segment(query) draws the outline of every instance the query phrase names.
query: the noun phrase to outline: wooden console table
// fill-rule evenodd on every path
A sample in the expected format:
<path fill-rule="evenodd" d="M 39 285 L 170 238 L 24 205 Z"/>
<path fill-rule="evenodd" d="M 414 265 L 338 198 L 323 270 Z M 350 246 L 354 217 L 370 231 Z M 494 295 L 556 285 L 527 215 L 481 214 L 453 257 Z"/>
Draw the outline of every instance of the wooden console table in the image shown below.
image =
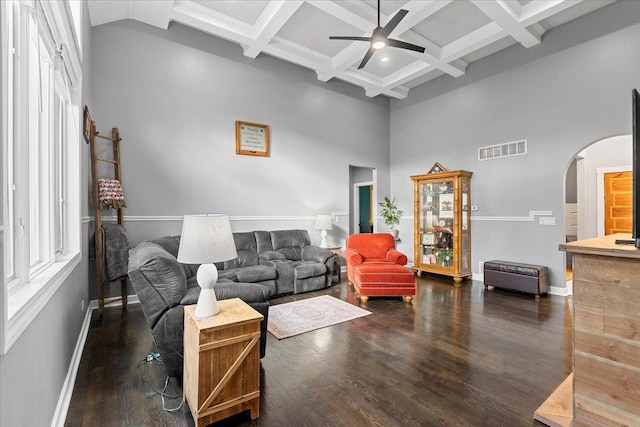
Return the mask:
<path fill-rule="evenodd" d="M 184 362 L 183 385 L 184 398 L 188 402 L 196 427 L 201 427 L 249 409 L 252 420 L 259 417 L 260 378 L 259 348 L 260 332 L 260 322 L 264 317 L 239 298 L 219 301 L 220 313 L 214 316 L 198 319 L 194 318 L 195 305 L 184 307 Z"/>
<path fill-rule="evenodd" d="M 559 248 L 573 255 L 573 374 L 567 378 L 534 414 L 534 419 L 551 426 L 623 426 L 640 425 L 640 250 L 631 245 L 615 245 L 615 239 L 631 239 L 629 234 L 616 234 L 608 236 L 561 244 Z"/>

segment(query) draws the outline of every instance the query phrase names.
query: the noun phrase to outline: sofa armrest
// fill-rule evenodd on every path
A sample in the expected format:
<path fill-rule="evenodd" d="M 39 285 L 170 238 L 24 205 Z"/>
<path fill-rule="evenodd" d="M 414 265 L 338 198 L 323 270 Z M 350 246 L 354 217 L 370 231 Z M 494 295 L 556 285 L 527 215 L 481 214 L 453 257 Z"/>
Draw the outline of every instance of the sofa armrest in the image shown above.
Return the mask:
<path fill-rule="evenodd" d="M 266 252 L 261 252 L 259 255 L 259 260 L 262 265 L 262 261 L 286 260 L 286 257 L 282 254 L 276 251 L 264 251 Z"/>
<path fill-rule="evenodd" d="M 387 260 L 396 264 L 403 265 L 407 264 L 408 260 L 406 255 L 394 249 L 390 249 L 386 254 L 386 258 Z"/>
<path fill-rule="evenodd" d="M 323 264 L 329 259 L 334 258 L 334 253 L 327 249 L 316 246 L 303 246 L 301 254 L 303 260 L 317 262 Z"/>
<path fill-rule="evenodd" d="M 348 249 L 344 250 L 343 255 L 348 265 L 360 265 L 364 262 L 362 257 L 356 250 L 352 249 Z"/>

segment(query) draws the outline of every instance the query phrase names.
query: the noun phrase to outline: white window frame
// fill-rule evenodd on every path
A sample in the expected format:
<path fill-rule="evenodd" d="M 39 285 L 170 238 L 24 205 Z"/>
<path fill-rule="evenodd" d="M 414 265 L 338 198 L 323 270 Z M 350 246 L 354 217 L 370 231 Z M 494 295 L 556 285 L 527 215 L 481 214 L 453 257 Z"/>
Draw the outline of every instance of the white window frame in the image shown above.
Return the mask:
<path fill-rule="evenodd" d="M 0 290 L 0 354 L 5 354 L 72 273 L 81 260 L 81 200 L 80 185 L 81 123 L 80 116 L 81 82 L 81 51 L 77 36 L 80 25 L 75 23 L 69 1 L 3 0 L 0 4 L 0 82 L 2 133 L 2 173 L 0 180 L 2 195 L 2 221 L 0 229 L 0 270 L 3 280 Z M 49 58 L 52 72 L 41 72 L 48 96 L 39 96 L 46 104 L 38 117 L 38 125 L 34 128 L 34 114 L 30 114 L 28 95 L 31 85 L 24 75 L 28 37 L 27 25 L 31 16 L 36 16 L 37 28 L 47 52 L 40 51 L 37 58 Z M 29 173 L 29 166 L 36 160 L 39 164 L 38 173 Z M 39 232 L 30 239 L 34 225 L 31 220 L 37 221 Z M 31 136 L 38 136 L 29 144 L 29 117 L 31 117 Z M 30 215 L 30 210 L 37 206 L 39 215 Z M 34 179 L 38 184 L 37 194 L 30 190 L 35 190 Z"/>

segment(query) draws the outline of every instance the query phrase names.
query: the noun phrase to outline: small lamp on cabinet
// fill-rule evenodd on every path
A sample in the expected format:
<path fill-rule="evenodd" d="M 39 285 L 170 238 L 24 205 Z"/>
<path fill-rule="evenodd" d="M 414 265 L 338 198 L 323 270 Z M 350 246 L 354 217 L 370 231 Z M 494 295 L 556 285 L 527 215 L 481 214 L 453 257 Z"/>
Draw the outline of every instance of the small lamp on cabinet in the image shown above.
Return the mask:
<path fill-rule="evenodd" d="M 212 214 L 210 215 L 184 215 L 183 226 L 177 260 L 182 263 L 191 264 L 200 264 L 197 273 L 197 281 L 201 289 L 194 316 L 198 318 L 210 317 L 220 312 L 219 307 L 213 288 L 218 278 L 218 270 L 213 263 L 230 260 L 238 257 L 228 215 Z"/>

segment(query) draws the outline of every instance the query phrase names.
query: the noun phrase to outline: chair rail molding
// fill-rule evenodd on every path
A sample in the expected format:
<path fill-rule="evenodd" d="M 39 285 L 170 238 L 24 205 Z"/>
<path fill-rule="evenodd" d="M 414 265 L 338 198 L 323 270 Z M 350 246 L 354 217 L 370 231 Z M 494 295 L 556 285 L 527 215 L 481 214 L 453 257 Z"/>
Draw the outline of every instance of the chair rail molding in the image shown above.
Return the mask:
<path fill-rule="evenodd" d="M 528 216 L 486 216 L 472 215 L 471 218 L 472 221 L 500 221 L 523 222 L 531 222 L 535 221 L 535 216 L 552 216 L 554 211 L 529 211 Z M 414 215 L 407 215 L 402 217 L 403 220 L 414 220 Z"/>
<path fill-rule="evenodd" d="M 278 216 L 229 216 L 230 221 L 288 221 L 315 221 L 316 215 Z M 124 215 L 125 222 L 165 222 L 182 221 L 184 217 L 183 215 L 159 216 L 128 216 Z M 349 216 L 349 211 L 332 211 L 330 214 L 334 221 L 341 216 Z M 118 218 L 114 216 L 103 216 L 103 222 L 115 222 Z M 94 217 L 92 216 L 82 218 L 82 223 L 94 222 Z"/>

